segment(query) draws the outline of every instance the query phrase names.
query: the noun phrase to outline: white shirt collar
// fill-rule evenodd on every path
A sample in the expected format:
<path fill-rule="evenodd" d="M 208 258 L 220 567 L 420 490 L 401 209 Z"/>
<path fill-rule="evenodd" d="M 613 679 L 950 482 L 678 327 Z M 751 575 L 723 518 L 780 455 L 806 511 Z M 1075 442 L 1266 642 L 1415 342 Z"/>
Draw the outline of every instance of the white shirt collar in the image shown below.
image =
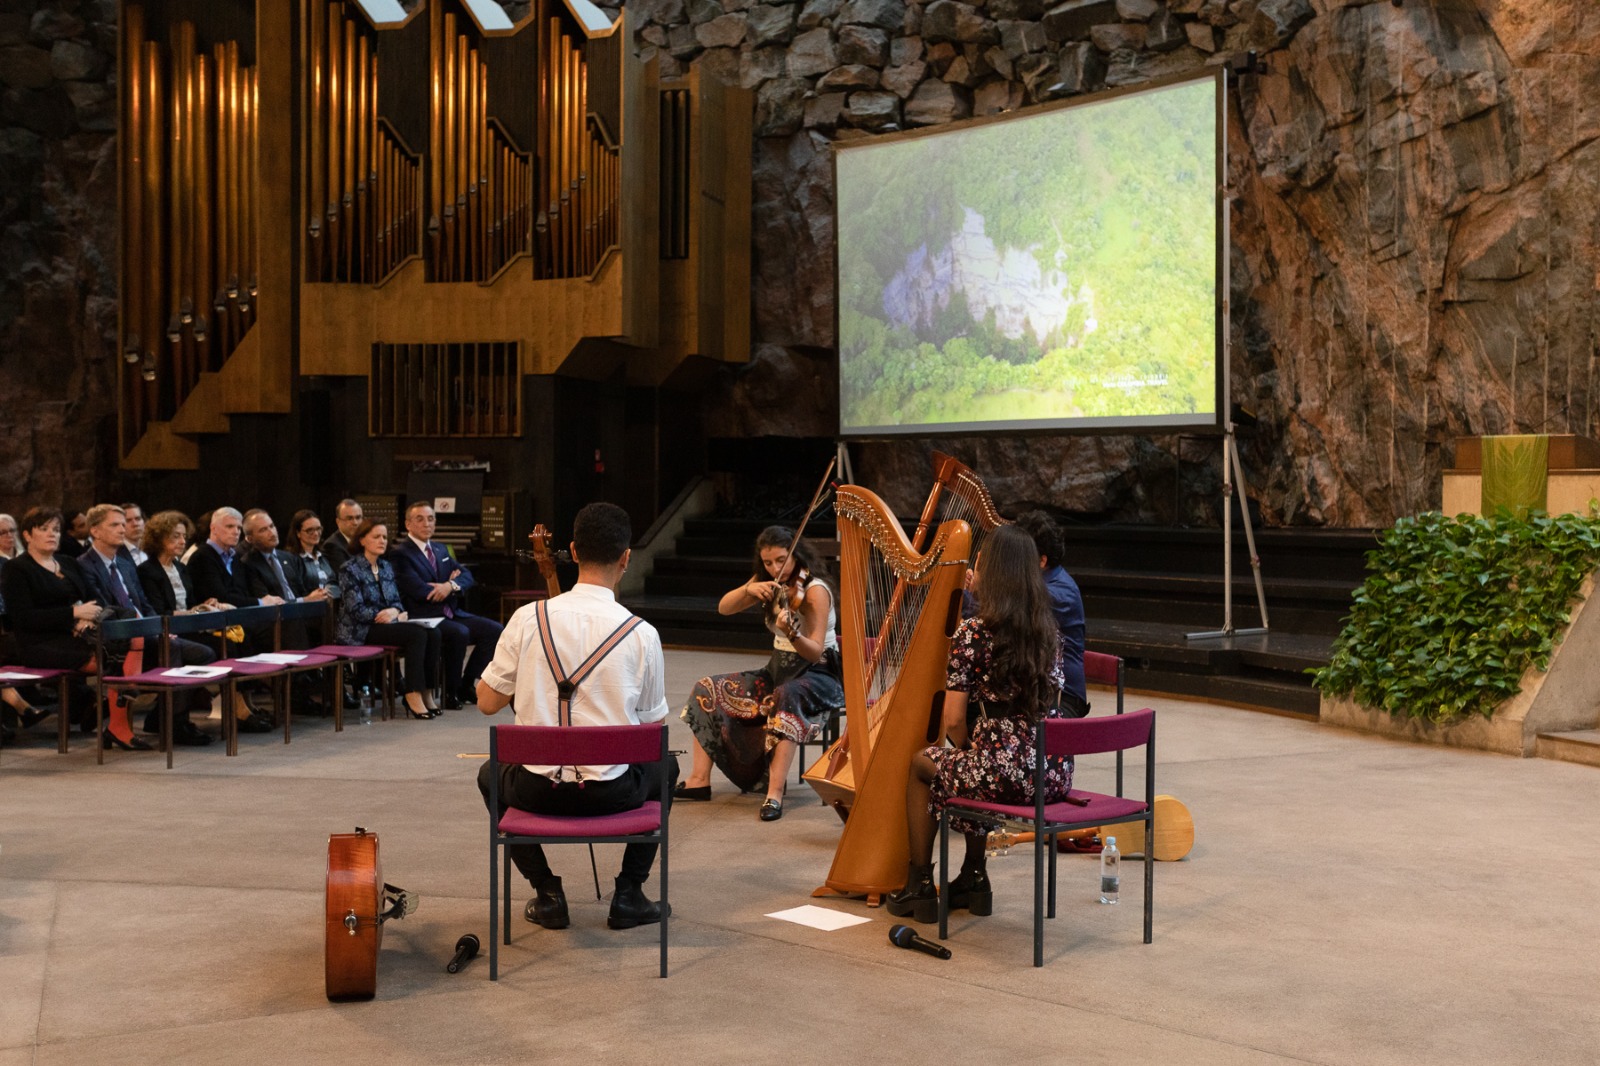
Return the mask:
<path fill-rule="evenodd" d="M 615 595 L 614 590 L 608 587 L 592 583 L 579 581 L 568 590 L 567 595 L 577 595 L 594 599 L 598 601 L 615 602 Z"/>
<path fill-rule="evenodd" d="M 408 533 L 408 537 L 418 548 L 424 555 L 428 554 L 431 541 L 422 541 Z"/>

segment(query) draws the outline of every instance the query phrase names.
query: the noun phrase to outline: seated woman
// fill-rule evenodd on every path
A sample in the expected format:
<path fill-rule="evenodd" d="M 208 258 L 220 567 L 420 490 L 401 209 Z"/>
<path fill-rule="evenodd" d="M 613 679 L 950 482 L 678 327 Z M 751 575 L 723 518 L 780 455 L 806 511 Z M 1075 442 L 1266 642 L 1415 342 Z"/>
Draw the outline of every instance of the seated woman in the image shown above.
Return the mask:
<path fill-rule="evenodd" d="M 914 757 L 907 789 L 907 818 L 910 840 L 910 860 L 905 887 L 887 897 L 889 914 L 927 923 L 937 920 L 938 897 L 932 871 L 932 851 L 939 812 L 952 797 L 1015 804 L 1034 802 L 1035 728 L 1040 717 L 1073 716 L 1062 708 L 1063 646 L 1039 566 L 1040 553 L 1026 532 L 1009 524 L 990 535 L 977 561 L 978 615 L 963 622 L 952 640 L 943 715 L 943 732 L 953 746 L 930 746 Z M 950 881 L 950 909 L 968 908 L 975 916 L 991 914 L 992 898 L 986 867 L 987 832 L 978 824 L 952 818 L 952 825 L 966 836 L 966 854 L 959 875 Z M 1046 802 L 1060 802 L 1071 788 L 1072 760 L 1053 759 L 1047 769 Z"/>
<path fill-rule="evenodd" d="M 771 526 L 757 536 L 752 578 L 723 596 L 718 611 L 728 616 L 755 607 L 762 607 L 774 636 L 772 659 L 760 670 L 703 677 L 694 687 L 681 716 L 689 724 L 695 740 L 692 771 L 674 794 L 680 800 L 708 800 L 710 773 L 714 764 L 742 791 L 765 788 L 766 796 L 758 815 L 765 822 L 780 819 L 786 778 L 797 748 L 843 704 L 842 671 L 836 633 L 835 598 L 829 577 L 810 545 L 782 526 Z M 788 591 L 783 582 L 799 570 L 809 571 L 798 609 L 771 606 Z"/>
<path fill-rule="evenodd" d="M 22 550 L 18 536 L 18 526 L 16 521 L 10 514 L 0 514 L 0 564 L 20 555 Z"/>
<path fill-rule="evenodd" d="M 329 599 L 337 599 L 340 594 L 337 569 L 334 563 L 321 549 L 323 525 L 313 510 L 303 509 L 294 514 L 291 521 L 288 542 L 284 547 L 298 559 L 302 566 L 309 584 L 326 591 Z"/>
<path fill-rule="evenodd" d="M 62 527 L 61 511 L 36 506 L 26 513 L 18 526 L 27 551 L 0 567 L 0 592 L 17 639 L 20 665 L 49 669 L 65 669 L 93 675 L 98 670 L 91 632 L 103 609 L 92 597 L 89 584 L 74 559 L 58 554 Z M 134 737 L 126 707 L 119 702 L 111 708 L 110 724 L 102 736 L 103 747 L 115 744 L 127 750 L 148 750 L 150 746 Z M 92 698 L 87 699 L 80 685 L 73 700 L 80 726 L 91 732 Z"/>
<path fill-rule="evenodd" d="M 389 542 L 386 525 L 367 519 L 358 527 L 355 539 L 361 553 L 349 559 L 339 573 L 339 584 L 342 590 L 336 634 L 337 644 L 352 645 L 370 644 L 400 649 L 405 665 L 405 704 L 411 717 L 421 719 L 438 717 L 440 712 L 431 695 L 437 685 L 440 656 L 440 634 L 437 628 L 407 623 L 393 569 L 383 558 Z"/>
<path fill-rule="evenodd" d="M 10 686 L 0 686 L 0 740 L 0 746 L 12 743 L 18 728 L 29 728 L 48 717 L 50 712 L 34 709 L 17 689 Z M 17 523 L 10 515 L 0 514 L 0 563 L 15 557 L 17 551 L 13 550 L 17 542 Z M 15 640 L 9 630 L 9 623 L 5 621 L 4 597 L 0 595 L 0 663 L 10 663 L 16 661 Z"/>

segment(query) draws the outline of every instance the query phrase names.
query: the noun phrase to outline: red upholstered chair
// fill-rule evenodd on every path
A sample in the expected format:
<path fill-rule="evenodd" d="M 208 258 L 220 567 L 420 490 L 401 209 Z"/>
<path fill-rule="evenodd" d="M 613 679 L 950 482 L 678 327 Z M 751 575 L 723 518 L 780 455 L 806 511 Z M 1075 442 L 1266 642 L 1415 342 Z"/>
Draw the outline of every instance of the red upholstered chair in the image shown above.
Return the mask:
<path fill-rule="evenodd" d="M 949 819 L 953 815 L 975 821 L 1022 825 L 1034 831 L 1034 966 L 1043 966 L 1043 918 L 1055 916 L 1057 835 L 1071 830 L 1142 821 L 1146 840 L 1152 840 L 1152 817 L 1154 797 L 1155 711 L 1145 709 L 1128 714 L 1074 719 L 1040 719 L 1036 738 L 1035 803 L 1027 805 L 1011 805 L 955 798 L 941 812 L 939 830 L 940 858 L 939 938 L 947 938 L 948 898 Z M 1145 795 L 1142 801 L 1073 789 L 1069 801 L 1050 804 L 1044 802 L 1047 756 L 1075 756 L 1125 750 L 1142 745 L 1145 749 Z M 1144 944 L 1152 942 L 1153 847 L 1144 848 Z M 1048 886 L 1048 913 L 1045 906 L 1046 851 L 1049 855 Z"/>
<path fill-rule="evenodd" d="M 489 967 L 491 980 L 497 980 L 497 949 L 500 942 L 499 921 L 505 921 L 504 944 L 511 944 L 510 857 L 500 850 L 514 844 L 599 843 L 655 843 L 659 845 L 660 907 L 660 977 L 667 977 L 669 901 L 668 827 L 670 803 L 651 800 L 632 810 L 610 815 L 583 817 L 541 815 L 510 807 L 502 818 L 490 814 L 490 928 Z M 490 812 L 500 810 L 498 764 L 571 765 L 661 763 L 660 795 L 668 796 L 667 731 L 664 722 L 631 726 L 593 726 L 561 727 L 500 725 L 491 728 L 489 758 L 494 770 L 490 776 Z"/>
<path fill-rule="evenodd" d="M 1083 664 L 1086 682 L 1114 686 L 1116 693 L 1116 715 L 1123 715 L 1124 709 L 1125 662 L 1121 657 L 1086 650 L 1083 655 Z M 1123 796 L 1124 753 L 1119 750 L 1116 755 L 1116 796 Z"/>

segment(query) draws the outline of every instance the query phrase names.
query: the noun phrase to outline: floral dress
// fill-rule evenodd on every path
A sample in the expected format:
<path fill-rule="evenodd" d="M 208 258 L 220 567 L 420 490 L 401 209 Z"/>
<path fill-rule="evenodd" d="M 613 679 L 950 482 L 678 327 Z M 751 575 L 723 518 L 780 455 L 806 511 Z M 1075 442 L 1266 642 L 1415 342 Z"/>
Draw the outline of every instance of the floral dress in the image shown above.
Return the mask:
<path fill-rule="evenodd" d="M 968 748 L 936 746 L 924 750 L 938 768 L 930 787 L 930 813 L 936 816 L 952 797 L 1010 804 L 1030 804 L 1034 801 L 1035 729 L 1025 714 L 1006 714 L 1015 691 L 997 691 L 989 674 L 993 659 L 992 636 L 980 618 L 970 618 L 963 622 L 953 637 L 947 675 L 947 689 L 968 693 Z M 1046 803 L 1061 802 L 1070 791 L 1073 768 L 1072 758 L 1049 758 L 1046 773 Z M 986 826 L 952 817 L 951 826 L 962 833 L 983 833 Z M 1051 673 L 1051 681 L 1059 688 L 1064 682 L 1060 643 Z M 1059 705 L 1047 709 L 1047 717 L 1063 716 Z"/>
<path fill-rule="evenodd" d="M 800 744 L 816 738 L 832 713 L 843 707 L 842 664 L 837 647 L 836 618 L 831 594 L 823 658 L 814 664 L 799 655 L 784 636 L 774 633 L 774 650 L 768 663 L 759 670 L 702 677 L 693 688 L 681 716 L 718 769 L 741 791 L 765 790 L 771 749 L 784 738 Z"/>

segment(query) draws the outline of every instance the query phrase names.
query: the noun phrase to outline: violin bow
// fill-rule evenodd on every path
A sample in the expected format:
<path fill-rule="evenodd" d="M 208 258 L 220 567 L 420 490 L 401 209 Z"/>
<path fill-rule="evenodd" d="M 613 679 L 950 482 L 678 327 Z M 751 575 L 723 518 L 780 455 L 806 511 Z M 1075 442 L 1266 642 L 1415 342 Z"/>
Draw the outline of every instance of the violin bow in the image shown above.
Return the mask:
<path fill-rule="evenodd" d="M 793 568 L 793 554 L 812 516 L 820 505 L 828 487 L 831 476 L 837 463 L 837 455 L 830 461 L 796 532 L 788 550 L 789 562 L 785 569 L 786 576 Z"/>

